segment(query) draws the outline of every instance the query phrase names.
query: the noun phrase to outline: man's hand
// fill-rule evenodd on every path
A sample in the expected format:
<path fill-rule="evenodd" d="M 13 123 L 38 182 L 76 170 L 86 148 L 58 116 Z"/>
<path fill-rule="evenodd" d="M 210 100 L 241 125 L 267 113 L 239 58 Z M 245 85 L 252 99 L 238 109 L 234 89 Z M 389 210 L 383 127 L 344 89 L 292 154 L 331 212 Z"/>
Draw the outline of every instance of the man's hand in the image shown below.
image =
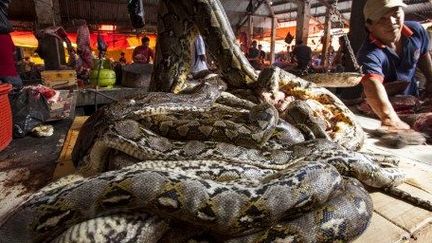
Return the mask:
<path fill-rule="evenodd" d="M 366 100 L 376 115 L 380 118 L 381 122 L 381 128 L 389 131 L 393 131 L 410 129 L 409 125 L 402 121 L 400 119 L 391 104 L 389 100 L 384 86 L 380 81 L 372 79 L 368 79 L 363 81 L 364 91 L 366 96 Z"/>

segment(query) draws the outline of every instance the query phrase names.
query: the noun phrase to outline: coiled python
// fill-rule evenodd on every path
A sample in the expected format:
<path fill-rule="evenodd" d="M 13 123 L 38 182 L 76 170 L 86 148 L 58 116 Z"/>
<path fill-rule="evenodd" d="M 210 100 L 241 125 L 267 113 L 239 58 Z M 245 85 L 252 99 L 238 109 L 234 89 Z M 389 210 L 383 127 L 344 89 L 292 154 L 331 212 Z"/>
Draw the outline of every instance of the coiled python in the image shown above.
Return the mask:
<path fill-rule="evenodd" d="M 89 178 L 79 178 L 73 181 L 64 180 L 42 189 L 8 216 L 8 220 L 0 225 L 0 234 L 6 242 L 37 242 L 50 240 L 64 242 L 103 239 L 115 239 L 126 242 L 131 239 L 177 240 L 182 241 L 205 238 L 211 241 L 246 242 L 283 240 L 305 242 L 342 240 L 346 241 L 354 238 L 364 231 L 367 226 L 372 213 L 371 199 L 360 183 L 353 179 L 344 179 L 341 174 L 354 177 L 373 187 L 388 187 L 402 183 L 403 175 L 395 169 L 381 167 L 379 161 L 356 152 L 351 152 L 328 140 L 313 140 L 302 143 L 272 145 L 273 136 L 259 136 L 262 140 L 256 140 L 251 132 L 240 134 L 251 138 L 239 142 L 254 145 L 249 147 L 236 145 L 235 137 L 212 135 L 215 139 L 200 141 L 194 137 L 177 140 L 166 138 L 152 131 L 145 118 L 153 116 L 161 117 L 173 114 L 177 117 L 201 116 L 202 124 L 207 124 L 214 117 L 203 114 L 217 112 L 216 121 L 232 122 L 226 115 L 230 114 L 239 127 L 249 120 L 261 123 L 255 126 L 264 131 L 270 126 L 274 128 L 278 113 L 266 105 L 257 105 L 266 116 L 243 109 L 237 110 L 216 105 L 196 107 L 190 103 L 171 103 L 171 99 L 190 100 L 187 95 L 168 95 L 160 93 L 160 100 L 155 93 L 133 101 L 127 100 L 104 108 L 86 123 L 80 137 L 74 155 L 85 154 L 77 164 L 83 175 L 97 175 Z M 208 95 L 200 94 L 195 97 L 216 97 L 208 93 L 220 92 L 217 87 L 205 84 L 197 90 Z M 113 220 L 129 224 L 132 216 L 135 231 L 130 232 L 124 225 L 113 228 Z M 123 153 L 127 163 L 116 164 L 114 152 Z M 147 219 L 157 220 L 160 232 L 148 225 Z M 148 99 L 157 100 L 165 106 L 145 103 Z M 249 119 L 240 119 L 243 113 L 250 115 Z M 91 145 L 85 149 L 83 142 Z M 118 109 L 121 104 L 125 105 L 124 109 Z M 146 215 L 142 220 L 138 215 Z M 150 235 L 146 229 L 152 230 Z M 93 141 L 88 143 L 90 137 Z"/>
<path fill-rule="evenodd" d="M 372 214 L 371 199 L 358 180 L 367 185 L 380 188 L 391 188 L 403 182 L 403 174 L 396 169 L 384 167 L 389 162 L 345 149 L 358 149 L 363 144 L 363 133 L 350 111 L 331 93 L 277 68 L 267 69 L 257 75 L 238 48 L 221 4 L 216 0 L 161 0 L 159 13 L 158 58 L 152 82 L 177 93 L 185 87 L 186 74 L 189 70 L 189 46 L 195 33 L 200 32 L 218 63 L 222 77 L 228 84 L 228 88 L 249 88 L 274 95 L 279 92 L 295 100 L 287 110 L 278 111 L 270 104 L 255 104 L 223 92 L 224 87 L 219 82 L 200 85 L 188 94 L 150 93 L 110 105 L 91 117 L 84 125 L 73 153 L 73 159 L 81 174 L 88 177 L 72 177 L 59 180 L 37 192 L 0 222 L 0 242 L 110 242 L 177 242 L 205 240 L 212 242 L 270 242 L 274 241 L 295 242 L 351 241 L 365 230 Z"/>

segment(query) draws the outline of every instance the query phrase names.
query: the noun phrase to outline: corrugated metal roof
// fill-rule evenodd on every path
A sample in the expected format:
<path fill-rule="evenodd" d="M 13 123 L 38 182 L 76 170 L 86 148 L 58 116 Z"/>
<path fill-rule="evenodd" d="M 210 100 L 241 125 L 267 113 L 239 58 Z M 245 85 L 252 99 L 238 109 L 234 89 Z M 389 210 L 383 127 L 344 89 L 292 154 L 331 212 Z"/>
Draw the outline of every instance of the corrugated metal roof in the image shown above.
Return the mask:
<path fill-rule="evenodd" d="M 130 28 L 130 22 L 127 10 L 127 4 L 128 0 L 58 0 L 60 4 L 60 11 L 63 25 L 67 26 L 72 25 L 72 20 L 77 19 L 85 19 L 91 24 L 115 24 L 119 26 L 123 26 L 127 29 Z M 271 7 L 277 18 L 279 23 L 290 21 L 295 21 L 297 17 L 297 7 L 296 0 L 268 0 L 272 5 Z M 11 19 L 21 21 L 35 21 L 36 17 L 34 9 L 34 0 L 13 0 L 9 10 Z M 221 1 L 234 28 L 245 21 L 246 10 L 250 0 L 221 0 Z M 253 5 L 258 7 L 254 13 L 254 26 L 258 28 L 270 28 L 270 21 L 265 16 L 270 16 L 270 11 L 268 6 L 264 0 L 252 0 Z M 158 0 L 143 0 L 147 28 L 155 29 L 157 20 L 157 8 Z M 322 3 L 323 0 L 310 0 L 311 6 L 311 16 L 318 22 L 324 23 L 326 8 Z M 346 20 L 349 20 L 352 0 L 338 0 L 337 7 L 343 15 Z M 430 0 L 406 0 L 405 2 L 409 4 L 416 4 L 429 2 L 431 4 Z M 432 15 L 431 10 L 425 11 L 421 15 L 430 18 Z M 331 4 L 336 0 L 325 0 Z"/>

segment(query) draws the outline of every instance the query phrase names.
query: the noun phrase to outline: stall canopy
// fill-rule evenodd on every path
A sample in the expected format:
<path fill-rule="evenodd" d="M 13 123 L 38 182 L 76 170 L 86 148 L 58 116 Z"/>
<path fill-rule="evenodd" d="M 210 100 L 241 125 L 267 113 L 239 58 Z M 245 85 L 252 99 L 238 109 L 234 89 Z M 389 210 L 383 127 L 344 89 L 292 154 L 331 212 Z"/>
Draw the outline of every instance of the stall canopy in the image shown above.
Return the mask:
<path fill-rule="evenodd" d="M 121 34 L 109 33 L 101 33 L 101 34 L 108 45 L 108 51 L 116 51 L 135 48 L 137 46 L 141 45 L 141 36 Z M 38 42 L 33 33 L 29 31 L 15 31 L 11 33 L 13 41 L 16 46 L 25 47 L 30 47 L 34 48 L 38 46 Z M 98 33 L 91 33 L 90 40 L 91 38 L 91 47 L 96 50 L 97 47 L 97 37 Z M 150 47 L 154 48 L 156 41 L 156 34 L 146 34 L 150 39 Z M 72 43 L 75 44 L 77 35 L 76 33 L 68 33 L 68 36 Z"/>

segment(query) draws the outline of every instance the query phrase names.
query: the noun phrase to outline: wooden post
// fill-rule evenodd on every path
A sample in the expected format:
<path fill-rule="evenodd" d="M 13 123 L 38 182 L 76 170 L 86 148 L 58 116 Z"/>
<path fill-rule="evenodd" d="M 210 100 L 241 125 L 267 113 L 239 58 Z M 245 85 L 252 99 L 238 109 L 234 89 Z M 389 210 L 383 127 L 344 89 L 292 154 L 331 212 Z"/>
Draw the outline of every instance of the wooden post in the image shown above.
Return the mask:
<path fill-rule="evenodd" d="M 253 16 L 251 15 L 249 15 L 248 24 L 248 44 L 250 45 L 252 43 L 253 39 L 254 28 L 253 23 Z M 248 50 L 249 48 L 251 46 L 248 46 Z"/>
<path fill-rule="evenodd" d="M 35 9 L 37 21 L 37 29 L 43 29 L 52 26 L 59 26 L 61 23 L 59 0 L 34 0 L 35 5 Z M 43 43 L 39 43 L 40 47 L 44 49 L 45 57 L 44 61 L 46 70 L 55 70 L 60 69 L 61 65 L 65 65 L 66 63 L 63 42 L 53 37 L 48 36 L 43 39 Z"/>
<path fill-rule="evenodd" d="M 365 25 L 363 11 L 364 6 L 366 2 L 366 0 L 356 0 L 352 2 L 352 8 L 350 22 L 350 30 L 348 35 L 350 42 L 352 48 L 355 54 L 357 53 L 366 37 Z M 351 62 L 346 64 L 345 69 L 347 71 L 353 71 L 355 70 L 354 66 Z"/>
<path fill-rule="evenodd" d="M 307 44 L 308 37 L 309 31 L 310 11 L 310 2 L 307 0 L 303 1 L 297 1 L 297 14 L 296 35 L 296 41 L 302 40 L 305 45 Z"/>
<path fill-rule="evenodd" d="M 269 0 L 265 0 L 266 5 L 269 11 L 269 12 L 271 19 L 271 39 L 270 58 L 270 64 L 273 64 L 275 59 L 275 43 L 276 35 L 277 19 L 274 12 L 271 4 Z"/>
<path fill-rule="evenodd" d="M 352 3 L 352 8 L 350 20 L 350 29 L 348 37 L 354 53 L 357 53 L 366 37 L 365 25 L 363 11 L 364 6 L 367 0 L 353 0 Z M 363 89 L 361 84 L 354 87 L 341 89 L 340 96 L 345 99 L 353 99 L 361 96 Z M 346 72 L 350 72 L 355 71 L 354 65 L 351 60 L 346 63 L 344 63 L 345 69 Z"/>
<path fill-rule="evenodd" d="M 36 16 L 37 18 L 37 24 L 39 28 L 44 28 L 50 26 L 57 26 L 61 24 L 60 18 L 61 20 L 60 11 L 59 0 L 34 0 Z"/>
<path fill-rule="evenodd" d="M 62 23 L 61 18 L 61 13 L 59 0 L 51 0 L 53 4 L 53 9 L 54 21 L 54 25 L 57 26 L 61 26 Z"/>
<path fill-rule="evenodd" d="M 331 32 L 331 26 L 330 15 L 331 15 L 329 7 L 328 9 L 327 7 L 326 12 L 324 28 L 324 34 L 322 44 L 323 44 L 322 53 L 322 58 L 323 60 L 322 65 L 327 68 L 329 64 L 329 57 L 328 53 L 330 44 Z"/>
<path fill-rule="evenodd" d="M 273 64 L 275 59 L 275 47 L 276 31 L 277 19 L 276 17 L 272 17 L 271 32 L 271 40 L 270 57 L 270 64 Z"/>

